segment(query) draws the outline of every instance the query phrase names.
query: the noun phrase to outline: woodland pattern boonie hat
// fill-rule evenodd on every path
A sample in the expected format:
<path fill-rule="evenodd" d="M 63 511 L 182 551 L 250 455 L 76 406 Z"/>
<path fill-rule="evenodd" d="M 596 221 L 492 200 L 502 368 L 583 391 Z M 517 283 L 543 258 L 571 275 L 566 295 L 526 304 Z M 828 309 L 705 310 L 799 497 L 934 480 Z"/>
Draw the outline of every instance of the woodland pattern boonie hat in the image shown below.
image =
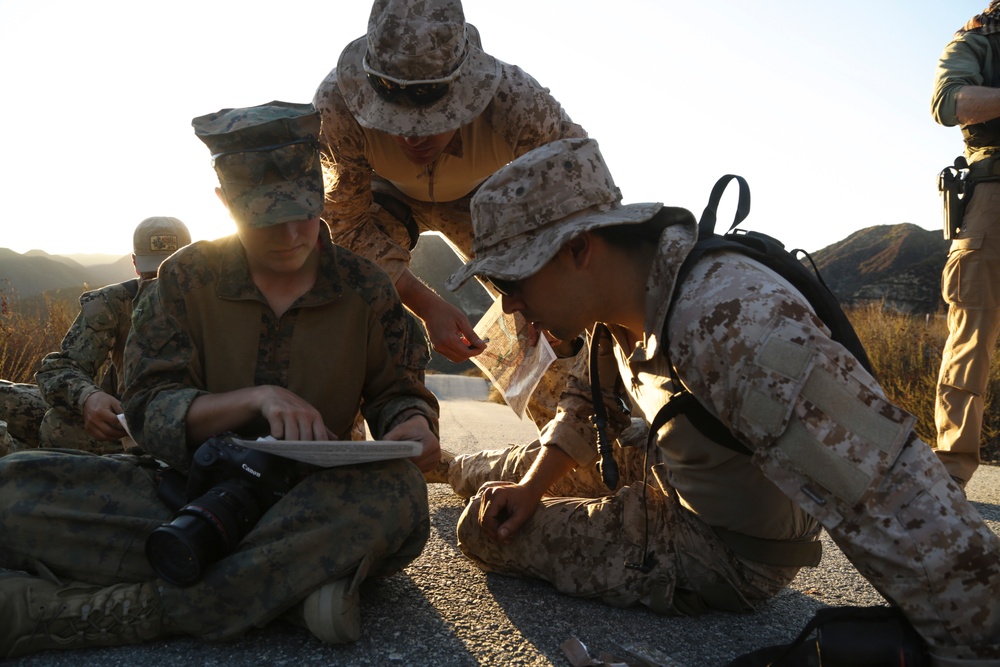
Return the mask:
<path fill-rule="evenodd" d="M 475 258 L 448 279 L 447 287 L 454 291 L 475 274 L 507 280 L 517 280 L 532 275 L 548 262 L 569 239 L 583 231 L 609 225 L 639 223 L 650 219 L 664 206 L 659 203 L 621 204 L 622 196 L 606 165 L 595 140 L 586 137 L 556 141 L 528 152 L 497 171 L 482 184 L 471 202 Z"/>
<path fill-rule="evenodd" d="M 480 115 L 492 99 L 500 80 L 500 63 L 481 49 L 477 30 L 465 22 L 462 4 L 457 0 L 375 0 L 370 17 L 367 35 L 352 42 L 342 51 L 337 67 L 337 83 L 348 107 L 362 126 L 400 136 L 431 136 L 455 130 Z"/>
<path fill-rule="evenodd" d="M 318 140 L 320 125 L 320 116 L 311 104 L 299 104 L 274 101 L 267 104 L 247 108 L 225 109 L 192 120 L 196 135 L 211 149 L 213 164 L 232 215 L 238 224 L 250 227 L 261 227 L 319 217 L 323 209 L 324 187 Z"/>
<path fill-rule="evenodd" d="M 191 243 L 191 239 L 189 231 L 183 222 L 176 217 L 156 216 L 144 219 L 135 229 L 133 235 L 133 251 L 136 270 L 140 273 L 155 273 L 163 260 L 177 250 Z"/>

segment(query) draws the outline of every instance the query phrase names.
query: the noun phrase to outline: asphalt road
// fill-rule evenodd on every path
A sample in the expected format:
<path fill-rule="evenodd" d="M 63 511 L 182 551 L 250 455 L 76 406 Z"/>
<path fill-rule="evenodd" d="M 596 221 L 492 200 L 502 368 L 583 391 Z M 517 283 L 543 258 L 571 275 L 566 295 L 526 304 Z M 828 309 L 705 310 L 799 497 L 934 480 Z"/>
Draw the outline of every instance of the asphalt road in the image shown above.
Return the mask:
<path fill-rule="evenodd" d="M 559 645 L 571 637 L 580 639 L 595 659 L 603 653 L 633 664 L 696 667 L 723 665 L 736 656 L 763 646 L 790 641 L 818 607 L 830 605 L 873 605 L 884 601 L 824 535 L 824 558 L 819 567 L 803 570 L 789 588 L 751 614 L 712 613 L 696 618 L 661 617 L 642 608 L 614 609 L 600 603 L 563 596 L 544 583 L 481 573 L 456 549 L 454 528 L 464 504 L 445 485 L 430 485 L 432 533 L 424 553 L 407 569 L 389 578 L 367 582 L 362 589 L 362 639 L 349 646 L 325 646 L 303 629 L 277 623 L 232 642 L 217 645 L 184 637 L 135 647 L 35 654 L 7 664 L 20 666 L 163 666 L 312 665 L 385 666 L 435 665 L 445 667 L 486 665 L 523 666 L 570 666 Z M 496 448 L 535 437 L 532 424 L 519 421 L 506 406 L 485 402 L 485 388 L 475 379 L 437 379 L 431 376 L 428 382 L 442 400 L 442 445 L 456 452 L 468 452 Z M 1000 467 L 983 467 L 966 490 L 973 503 L 995 531 L 1000 527 Z M 636 655 L 646 656 L 647 662 L 638 662 Z"/>

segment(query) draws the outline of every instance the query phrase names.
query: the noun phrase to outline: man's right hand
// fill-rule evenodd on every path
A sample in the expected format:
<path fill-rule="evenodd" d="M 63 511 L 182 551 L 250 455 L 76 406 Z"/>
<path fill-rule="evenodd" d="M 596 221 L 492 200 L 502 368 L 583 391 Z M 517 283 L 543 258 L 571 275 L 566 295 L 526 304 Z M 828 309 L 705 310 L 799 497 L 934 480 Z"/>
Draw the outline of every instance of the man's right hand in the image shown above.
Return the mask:
<path fill-rule="evenodd" d="M 461 363 L 479 354 L 486 349 L 486 343 L 476 334 L 472 325 L 463 311 L 447 301 L 414 276 L 407 268 L 396 282 L 397 290 L 403 303 L 423 322 L 434 351 L 455 363 Z"/>
<path fill-rule="evenodd" d="M 128 435 L 117 417 L 124 410 L 119 400 L 113 396 L 102 391 L 96 391 L 86 398 L 83 407 L 83 414 L 84 428 L 89 435 L 100 441 L 114 441 Z"/>
<path fill-rule="evenodd" d="M 336 439 L 336 435 L 326 427 L 318 410 L 309 403 L 291 391 L 282 387 L 273 385 L 265 385 L 256 388 L 260 393 L 260 413 L 269 423 L 272 436 L 280 440 L 321 440 Z"/>

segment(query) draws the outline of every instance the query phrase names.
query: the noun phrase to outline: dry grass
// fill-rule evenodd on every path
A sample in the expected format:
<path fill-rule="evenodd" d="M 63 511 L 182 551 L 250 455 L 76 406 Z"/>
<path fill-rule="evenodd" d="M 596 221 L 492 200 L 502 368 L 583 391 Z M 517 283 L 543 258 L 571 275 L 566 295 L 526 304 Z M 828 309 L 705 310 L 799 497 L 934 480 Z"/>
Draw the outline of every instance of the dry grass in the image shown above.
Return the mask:
<path fill-rule="evenodd" d="M 847 313 L 869 355 L 878 378 L 889 400 L 917 417 L 917 433 L 927 443 L 933 445 L 935 441 L 934 410 L 936 384 L 943 346 L 947 337 L 947 326 L 944 316 L 912 316 L 874 303 L 848 309 Z M 1000 410 L 992 409 L 993 397 L 1000 396 L 1000 359 L 994 358 L 986 394 L 987 407 L 982 434 L 982 460 L 990 462 L 1000 461 Z"/>
<path fill-rule="evenodd" d="M 59 349 L 63 337 L 75 318 L 79 309 L 78 298 L 79 290 L 75 295 L 63 293 L 25 300 L 19 299 L 15 291 L 0 284 L 0 378 L 14 382 L 34 382 L 34 375 L 42 358 L 50 352 Z"/>
<path fill-rule="evenodd" d="M 936 380 L 947 329 L 944 317 L 911 316 L 876 303 L 847 309 L 848 314 L 869 354 L 879 380 L 890 401 L 917 416 L 917 432 L 924 441 L 934 444 L 934 405 Z M 40 361 L 45 354 L 59 348 L 63 336 L 77 315 L 79 290 L 67 290 L 56 294 L 28 300 L 20 300 L 14 291 L 0 283 L 0 378 L 15 382 L 33 382 Z M 1000 354 L 994 360 L 986 396 L 987 408 L 983 431 L 983 461 L 1000 462 L 1000 409 L 991 408 L 995 397 L 1000 398 Z M 491 394 L 491 400 L 503 402 L 495 388 Z M 477 368 L 465 374 L 482 377 Z"/>

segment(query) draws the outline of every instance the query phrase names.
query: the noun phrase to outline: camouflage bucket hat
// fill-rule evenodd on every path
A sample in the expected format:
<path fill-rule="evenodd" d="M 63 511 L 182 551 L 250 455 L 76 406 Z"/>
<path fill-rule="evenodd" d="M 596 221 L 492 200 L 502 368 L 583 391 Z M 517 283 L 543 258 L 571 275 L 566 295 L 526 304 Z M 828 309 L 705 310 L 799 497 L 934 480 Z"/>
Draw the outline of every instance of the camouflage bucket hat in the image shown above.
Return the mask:
<path fill-rule="evenodd" d="M 556 141 L 528 152 L 497 171 L 483 183 L 471 202 L 475 258 L 450 277 L 445 286 L 454 291 L 475 274 L 516 281 L 531 275 L 544 266 L 569 239 L 584 231 L 604 226 L 641 223 L 653 217 L 664 206 L 659 203 L 622 204 L 620 194 L 594 140 L 577 138 Z"/>
<path fill-rule="evenodd" d="M 314 218 L 322 213 L 324 198 L 324 185 L 317 138 L 320 130 L 320 117 L 312 105 L 274 101 L 267 104 L 246 108 L 226 109 L 191 120 L 196 134 L 211 150 L 213 166 L 236 223 L 249 227 L 259 227 Z"/>
<path fill-rule="evenodd" d="M 477 30 L 465 22 L 462 6 L 458 0 L 375 0 L 370 17 L 367 35 L 352 42 L 342 51 L 337 67 L 337 83 L 347 105 L 362 126 L 400 136 L 429 136 L 455 130 L 480 115 L 492 99 L 500 80 L 500 63 L 481 49 Z M 421 100 L 422 89 L 433 93 Z"/>
<path fill-rule="evenodd" d="M 191 243 L 190 233 L 182 221 L 174 217 L 157 216 L 144 219 L 134 230 L 133 239 L 133 250 L 136 270 L 140 273 L 155 273 L 163 260 L 177 250 Z"/>

